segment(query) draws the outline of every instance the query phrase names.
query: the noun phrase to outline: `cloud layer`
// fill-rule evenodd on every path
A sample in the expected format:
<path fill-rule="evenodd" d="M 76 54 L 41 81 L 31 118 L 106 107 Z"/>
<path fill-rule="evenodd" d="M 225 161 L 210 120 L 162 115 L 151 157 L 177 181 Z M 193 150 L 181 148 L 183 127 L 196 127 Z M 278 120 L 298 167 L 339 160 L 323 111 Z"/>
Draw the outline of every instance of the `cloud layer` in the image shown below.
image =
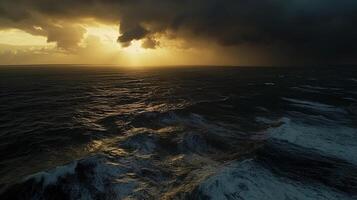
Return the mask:
<path fill-rule="evenodd" d="M 257 0 L 121 0 L 0 0 L 0 28 L 17 28 L 35 35 L 47 36 L 48 42 L 56 42 L 58 47 L 64 49 L 74 49 L 83 39 L 85 31 L 80 25 L 82 20 L 91 18 L 106 23 L 120 25 L 120 34 L 118 31 L 118 41 L 124 46 L 129 46 L 133 40 L 144 39 L 143 48 L 156 48 L 159 44 L 159 37 L 177 38 L 189 41 L 198 40 L 204 43 L 216 43 L 221 46 L 233 47 L 238 49 L 242 46 L 250 46 L 264 50 L 278 60 L 302 60 L 313 63 L 328 62 L 337 62 L 345 60 L 354 60 L 357 54 L 357 0 Z"/>

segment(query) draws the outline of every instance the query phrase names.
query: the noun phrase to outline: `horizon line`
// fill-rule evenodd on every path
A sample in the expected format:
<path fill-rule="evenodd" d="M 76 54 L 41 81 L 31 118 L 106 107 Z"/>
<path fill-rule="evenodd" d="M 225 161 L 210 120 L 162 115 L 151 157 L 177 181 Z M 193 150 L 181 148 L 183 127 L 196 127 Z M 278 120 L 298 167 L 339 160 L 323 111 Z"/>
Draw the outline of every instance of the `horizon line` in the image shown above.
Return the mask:
<path fill-rule="evenodd" d="M 37 67 L 50 66 L 59 66 L 68 67 L 72 66 L 77 67 L 102 67 L 100 66 L 107 67 L 129 68 L 153 68 L 174 67 L 245 67 L 243 68 L 250 67 L 343 67 L 341 66 L 348 67 L 357 67 L 357 64 L 317 64 L 287 65 L 289 64 L 284 65 L 280 64 L 274 65 L 221 65 L 217 64 L 211 65 L 195 64 L 191 65 L 187 64 L 177 65 L 132 65 L 124 66 L 126 65 L 108 64 L 67 64 L 69 63 L 59 64 L 60 63 L 55 64 L 51 63 L 53 64 L 0 64 L 0 67 L 32 67 L 39 66 Z"/>

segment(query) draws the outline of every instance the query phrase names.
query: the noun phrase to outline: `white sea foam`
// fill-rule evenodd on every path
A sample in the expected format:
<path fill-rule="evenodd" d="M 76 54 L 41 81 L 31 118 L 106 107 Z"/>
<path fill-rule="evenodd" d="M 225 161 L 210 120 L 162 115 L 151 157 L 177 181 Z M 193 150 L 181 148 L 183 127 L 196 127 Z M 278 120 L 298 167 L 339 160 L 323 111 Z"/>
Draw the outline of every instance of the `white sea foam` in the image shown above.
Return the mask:
<path fill-rule="evenodd" d="M 334 106 L 317 102 L 308 101 L 289 98 L 283 97 L 282 99 L 291 103 L 292 103 L 291 105 L 298 107 L 312 109 L 317 111 L 328 112 L 334 112 L 345 113 L 345 110 L 342 109 Z"/>
<path fill-rule="evenodd" d="M 268 131 L 272 137 L 272 138 L 289 142 L 303 147 L 317 150 L 325 154 L 340 158 L 356 164 L 357 164 L 357 130 L 353 128 L 341 125 L 332 126 L 316 125 L 312 125 L 299 122 L 295 119 L 285 118 L 280 119 L 284 124 L 279 127 L 269 129 Z"/>
<path fill-rule="evenodd" d="M 266 82 L 268 83 L 263 83 L 267 86 L 274 86 L 276 84 L 274 83 Z"/>
<path fill-rule="evenodd" d="M 302 87 L 310 89 L 319 90 L 341 90 L 338 88 L 330 88 L 318 86 L 304 85 Z"/>
<path fill-rule="evenodd" d="M 262 200 L 284 200 L 288 199 L 321 200 L 337 200 L 344 199 L 348 200 L 354 198 L 335 191 L 323 185 L 317 185 L 298 182 L 288 179 L 276 176 L 252 160 L 246 160 L 246 161 L 234 163 L 224 168 L 208 179 L 199 186 L 199 191 L 201 195 L 210 199 L 215 200 L 243 199 L 248 200 L 253 200 L 257 199 Z"/>
<path fill-rule="evenodd" d="M 351 97 L 345 97 L 342 99 L 346 100 L 356 102 L 357 100 Z"/>
<path fill-rule="evenodd" d="M 33 179 L 42 184 L 43 189 L 49 186 L 54 185 L 59 188 L 64 187 L 65 191 L 72 199 L 77 199 L 78 195 L 83 199 L 95 199 L 96 194 L 102 193 L 117 199 L 122 199 L 128 197 L 132 194 L 139 184 L 137 180 L 132 179 L 126 175 L 137 168 L 145 167 L 142 165 L 138 167 L 136 162 L 118 159 L 115 163 L 109 161 L 106 157 L 98 156 L 94 156 L 82 160 L 76 161 L 66 165 L 57 167 L 56 168 L 46 172 L 41 172 L 28 177 L 25 181 L 28 180 Z M 86 180 L 83 182 L 77 178 L 80 176 Z M 66 180 L 63 183 L 58 180 Z M 81 176 L 77 173 L 83 174 Z M 76 169 L 80 166 L 80 169 Z M 87 188 L 93 188 L 90 190 Z"/>
<path fill-rule="evenodd" d="M 43 181 L 43 186 L 54 184 L 58 181 L 58 178 L 62 177 L 69 174 L 73 174 L 75 173 L 75 169 L 77 165 L 77 161 L 75 161 L 67 165 L 61 166 L 59 166 L 51 170 L 47 171 L 40 172 L 29 176 L 26 179 L 26 180 L 34 178 L 37 182 Z"/>
<path fill-rule="evenodd" d="M 357 82 L 357 79 L 353 78 L 349 78 L 351 79 L 347 79 L 353 82 Z"/>

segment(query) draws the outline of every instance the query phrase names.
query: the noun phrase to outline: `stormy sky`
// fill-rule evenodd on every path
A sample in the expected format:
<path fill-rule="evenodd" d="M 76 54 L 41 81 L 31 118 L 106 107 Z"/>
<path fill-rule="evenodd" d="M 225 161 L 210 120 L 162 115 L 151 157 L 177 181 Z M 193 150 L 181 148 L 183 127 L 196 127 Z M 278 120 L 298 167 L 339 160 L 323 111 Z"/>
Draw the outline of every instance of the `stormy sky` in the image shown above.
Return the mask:
<path fill-rule="evenodd" d="M 0 0 L 0 31 L 19 30 L 31 35 L 44 37 L 47 43 L 56 45 L 48 52 L 42 48 L 40 52 L 46 55 L 56 52 L 73 55 L 86 51 L 90 51 L 90 45 L 83 45 L 84 41 L 88 41 L 88 25 L 95 26 L 103 25 L 116 27 L 117 33 L 114 39 L 120 49 L 129 48 L 136 41 L 140 41 L 140 49 L 147 50 L 153 54 L 161 49 L 171 50 L 170 54 L 177 59 L 186 60 L 193 48 L 198 56 L 200 51 L 204 57 L 210 57 L 203 64 L 215 64 L 226 63 L 240 65 L 309 64 L 355 64 L 357 59 L 357 0 L 351 0 L 181 0 L 33 0 Z M 190 57 L 185 64 L 199 64 Z M 1 52 L 10 53 L 5 49 L 6 45 L 0 45 Z M 21 59 L 19 51 L 13 60 Z M 126 59 L 119 50 L 121 59 Z M 170 64 L 176 64 L 174 59 Z M 92 46 L 94 51 L 99 49 Z M 13 47 L 17 45 L 7 44 Z M 80 54 L 84 57 L 88 54 Z M 31 54 L 28 49 L 27 54 Z"/>

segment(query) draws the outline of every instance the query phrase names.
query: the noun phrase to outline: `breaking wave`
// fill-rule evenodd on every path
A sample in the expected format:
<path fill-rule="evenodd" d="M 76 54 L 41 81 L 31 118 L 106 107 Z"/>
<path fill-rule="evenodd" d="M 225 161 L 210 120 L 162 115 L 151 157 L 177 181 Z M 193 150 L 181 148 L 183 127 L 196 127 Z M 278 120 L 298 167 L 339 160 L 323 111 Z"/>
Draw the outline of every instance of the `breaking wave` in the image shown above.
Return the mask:
<path fill-rule="evenodd" d="M 27 122 L 28 116 L 17 125 L 28 132 L 21 132 L 13 126 L 17 121 L 0 126 L 7 129 L 0 137 L 13 144 L 0 143 L 1 150 L 13 149 L 4 153 L 0 161 L 1 199 L 135 199 L 291 199 L 357 199 L 357 131 L 354 87 L 333 76 L 325 86 L 317 74 L 297 75 L 289 71 L 269 70 L 263 73 L 232 69 L 219 79 L 199 70 L 179 73 L 169 71 L 155 74 L 120 72 L 120 76 L 108 72 L 98 75 L 89 76 L 84 81 L 71 77 L 83 85 L 67 92 L 77 98 L 71 102 L 67 96 L 50 100 L 61 104 L 48 108 L 47 116 L 42 112 L 33 115 L 35 122 Z M 12 130 L 23 136 L 29 134 L 20 143 L 16 143 L 19 137 L 8 135 Z M 31 168 L 17 164 L 26 162 L 37 167 Z M 12 112 L 23 109 L 13 105 Z M 70 82 L 62 90 L 74 87 Z M 16 171 L 21 173 L 15 178 Z M 356 81 L 346 79 L 348 83 Z"/>

